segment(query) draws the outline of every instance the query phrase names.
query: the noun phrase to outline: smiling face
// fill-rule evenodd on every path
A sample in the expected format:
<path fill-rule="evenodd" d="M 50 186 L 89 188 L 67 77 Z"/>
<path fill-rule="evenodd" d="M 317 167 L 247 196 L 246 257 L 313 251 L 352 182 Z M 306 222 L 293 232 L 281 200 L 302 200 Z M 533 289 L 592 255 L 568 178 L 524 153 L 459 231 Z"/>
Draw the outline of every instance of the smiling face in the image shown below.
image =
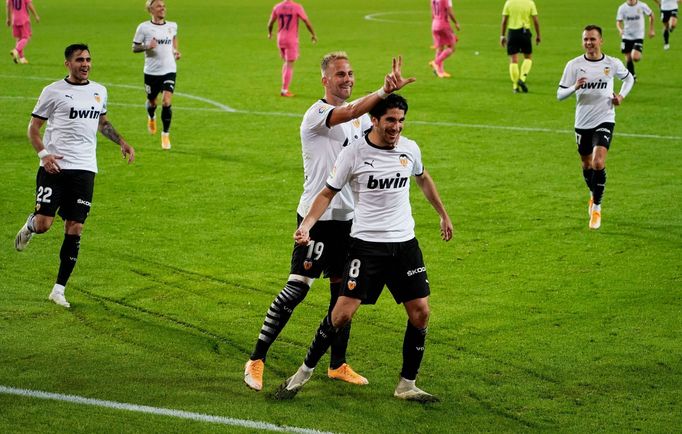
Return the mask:
<path fill-rule="evenodd" d="M 148 9 L 154 20 L 155 21 L 161 21 L 165 20 L 166 12 L 166 6 L 164 0 L 156 0 L 149 5 Z"/>
<path fill-rule="evenodd" d="M 69 81 L 76 83 L 85 83 L 88 79 L 91 66 L 91 58 L 88 50 L 78 50 L 73 52 L 69 59 L 65 60 L 65 65 L 69 71 Z"/>
<path fill-rule="evenodd" d="M 347 100 L 351 95 L 355 80 L 353 71 L 347 59 L 338 59 L 329 63 L 322 77 L 322 82 L 325 88 L 325 92 L 327 100 L 330 104 L 337 105 Z"/>
<path fill-rule="evenodd" d="M 601 57 L 601 47 L 603 43 L 602 35 L 596 30 L 585 30 L 583 33 L 583 47 L 588 58 L 595 59 Z"/>
<path fill-rule="evenodd" d="M 402 132 L 405 119 L 405 111 L 399 108 L 390 108 L 379 118 L 372 117 L 371 119 L 373 127 L 371 133 L 372 134 L 371 138 L 375 144 L 379 146 L 392 148 L 396 146 Z"/>

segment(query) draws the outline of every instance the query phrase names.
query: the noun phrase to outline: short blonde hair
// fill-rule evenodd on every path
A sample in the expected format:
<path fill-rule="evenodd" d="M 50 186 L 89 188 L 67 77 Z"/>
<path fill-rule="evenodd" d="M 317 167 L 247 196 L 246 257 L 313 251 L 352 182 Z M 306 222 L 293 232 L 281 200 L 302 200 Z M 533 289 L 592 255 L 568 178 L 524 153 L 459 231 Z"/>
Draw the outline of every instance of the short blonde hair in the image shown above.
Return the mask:
<path fill-rule="evenodd" d="M 157 0 L 146 0 L 145 7 L 148 12 L 151 12 L 151 8 L 156 1 L 159 1 Z"/>
<path fill-rule="evenodd" d="M 348 54 L 344 51 L 334 51 L 336 52 L 331 52 L 327 54 L 322 58 L 320 66 L 321 66 L 321 72 L 323 76 L 324 76 L 329 64 L 337 60 L 348 60 Z"/>

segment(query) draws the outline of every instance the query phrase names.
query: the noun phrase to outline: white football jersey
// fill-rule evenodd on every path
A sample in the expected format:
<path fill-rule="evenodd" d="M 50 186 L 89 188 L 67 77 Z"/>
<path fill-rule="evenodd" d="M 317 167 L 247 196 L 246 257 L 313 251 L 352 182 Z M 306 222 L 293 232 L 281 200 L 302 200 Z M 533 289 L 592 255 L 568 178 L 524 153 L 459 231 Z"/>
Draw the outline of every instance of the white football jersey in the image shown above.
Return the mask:
<path fill-rule="evenodd" d="M 173 40 L 177 35 L 177 25 L 175 22 L 167 21 L 163 24 L 156 24 L 150 21 L 145 21 L 138 26 L 133 41 L 135 43 L 148 45 L 154 37 L 158 44 L 155 49 L 145 51 L 145 56 L 144 73 L 150 75 L 163 75 L 177 72 L 176 62 L 173 51 Z"/>
<path fill-rule="evenodd" d="M 622 80 L 628 76 L 629 72 L 620 60 L 604 54 L 600 60 L 590 60 L 583 55 L 569 61 L 564 70 L 559 86 L 563 88 L 573 87 L 579 77 L 587 77 L 587 82 L 575 92 L 576 98 L 575 127 L 583 129 L 593 128 L 604 122 L 615 122 L 615 112 L 611 99 L 614 92 L 614 76 Z"/>
<path fill-rule="evenodd" d="M 380 148 L 370 143 L 367 135 L 359 140 L 355 141 L 341 152 L 335 164 L 333 171 L 327 180 L 327 186 L 334 190 L 339 190 L 349 183 L 355 202 L 355 216 L 352 223 L 351 236 L 365 241 L 376 242 L 401 242 L 410 240 L 415 237 L 410 201 L 410 176 L 422 175 L 424 170 L 418 145 L 413 141 L 401 136 L 395 148 L 391 149 Z"/>
<path fill-rule="evenodd" d="M 678 0 L 661 0 L 660 5 L 661 10 L 664 11 L 669 11 L 673 10 L 678 9 Z"/>
<path fill-rule="evenodd" d="M 623 21 L 623 34 L 622 38 L 629 40 L 644 39 L 645 31 L 645 25 L 646 17 L 651 15 L 652 11 L 649 6 L 645 3 L 638 1 L 635 5 L 631 6 L 625 3 L 620 6 L 617 12 L 617 21 Z"/>
<path fill-rule="evenodd" d="M 93 81 L 83 84 L 72 84 L 64 79 L 45 86 L 32 112 L 32 116 L 48 121 L 43 136 L 44 147 L 51 153 L 63 156 L 58 162 L 59 166 L 63 169 L 85 170 L 97 173 L 96 148 L 99 117 L 107 113 L 107 91 L 105 87 Z"/>
<path fill-rule="evenodd" d="M 330 127 L 327 126 L 327 121 L 335 107 L 323 100 L 319 100 L 310 107 L 305 114 L 300 127 L 304 173 L 304 190 L 301 196 L 297 210 L 299 215 L 306 216 L 315 196 L 325 187 L 325 181 L 331 172 L 335 161 L 342 149 L 352 141 L 362 137 L 364 132 L 371 127 L 371 122 L 367 114 L 347 122 Z M 320 219 L 346 221 L 352 219 L 354 205 L 350 188 L 348 187 L 338 193 Z"/>

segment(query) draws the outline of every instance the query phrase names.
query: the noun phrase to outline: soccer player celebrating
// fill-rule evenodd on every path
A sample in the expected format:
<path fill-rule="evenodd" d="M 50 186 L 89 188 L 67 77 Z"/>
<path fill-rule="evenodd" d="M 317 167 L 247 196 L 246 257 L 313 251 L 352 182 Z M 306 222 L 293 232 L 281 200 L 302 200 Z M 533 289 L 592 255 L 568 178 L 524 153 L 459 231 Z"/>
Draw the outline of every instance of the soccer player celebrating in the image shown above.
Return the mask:
<path fill-rule="evenodd" d="M 510 61 L 509 71 L 514 93 L 519 93 L 519 87 L 524 93 L 528 92 L 526 81 L 532 66 L 532 48 L 530 24 L 532 18 L 536 33 L 536 44 L 540 44 L 541 38 L 537 9 L 533 0 L 507 0 L 503 6 L 502 17 L 500 43 L 502 47 L 506 47 Z M 523 53 L 524 59 L 520 71 L 518 64 L 518 53 Z"/>
<path fill-rule="evenodd" d="M 31 0 L 6 0 L 6 7 L 7 14 L 6 21 L 7 26 L 12 26 L 13 35 L 17 42 L 14 48 L 9 52 L 13 59 L 14 63 L 25 64 L 29 63 L 24 54 L 24 48 L 28 43 L 32 35 L 29 10 L 32 14 L 37 23 L 41 21 Z"/>
<path fill-rule="evenodd" d="M 392 92 L 414 81 L 414 78 L 403 78 L 401 74 L 402 59 L 393 59 L 392 72 L 385 76 L 383 86 L 377 91 L 350 103 L 345 102 L 350 98 L 355 79 L 348 57 L 345 52 L 333 52 L 324 56 L 321 63 L 322 83 L 325 89 L 325 97 L 312 105 L 305 114 L 300 129 L 304 170 L 304 190 L 297 209 L 297 220 L 299 224 L 309 210 L 317 192 L 321 190 L 338 154 L 351 141 L 361 137 L 371 126 L 367 113 L 372 107 Z M 348 246 L 354 203 L 350 188 L 344 188 L 335 199 L 325 207 L 318 224 L 311 232 L 312 241 L 305 245 L 296 243 L 292 253 L 290 273 L 286 284 L 269 307 L 254 349 L 245 366 L 244 381 L 251 388 L 258 391 L 262 389 L 264 364 L 267 352 L 287 323 L 296 307 L 306 296 L 314 280 L 322 274 L 330 280 L 330 300 L 328 312 L 334 307 L 340 291 L 343 268 Z M 349 323 L 338 334 L 338 338 L 332 346 L 328 377 L 360 385 L 367 384 L 367 379 L 355 372 L 346 362 L 346 352 L 350 331 Z"/>
<path fill-rule="evenodd" d="M 60 263 L 56 281 L 48 299 L 64 307 L 71 307 L 64 294 L 67 282 L 75 266 L 79 251 L 82 229 L 90 210 L 93 194 L 95 176 L 97 172 L 96 149 L 98 132 L 120 146 L 121 153 L 131 164 L 134 159 L 134 151 L 116 131 L 107 118 L 107 91 L 105 87 L 88 79 L 91 66 L 91 59 L 88 46 L 83 44 L 72 44 L 65 49 L 65 65 L 69 72 L 68 76 L 47 86 L 43 90 L 33 111 L 28 130 L 28 137 L 40 160 L 36 181 L 36 197 L 35 210 L 15 237 L 15 248 L 19 251 L 24 250 L 34 234 L 44 233 L 50 228 L 57 212 L 65 221 L 65 234 L 60 253 Z M 44 136 L 40 137 L 40 130 L 47 120 Z"/>
<path fill-rule="evenodd" d="M 562 101 L 575 92 L 576 98 L 575 126 L 577 149 L 581 158 L 583 175 L 590 193 L 588 209 L 590 215 L 589 228 L 598 230 L 601 225 L 601 204 L 606 182 L 605 160 L 611 143 L 615 124 L 615 106 L 619 106 L 632 88 L 635 80 L 620 60 L 603 54 L 601 49 L 603 42 L 601 28 L 595 25 L 587 25 L 582 34 L 585 54 L 575 58 L 567 63 L 557 91 L 557 98 Z M 618 77 L 623 83 L 618 94 L 614 93 L 614 77 Z"/>
<path fill-rule="evenodd" d="M 161 135 L 161 149 L 168 150 L 172 148 L 169 134 L 172 117 L 172 98 L 175 87 L 177 70 L 176 61 L 182 57 L 178 49 L 177 26 L 176 22 L 166 21 L 166 6 L 164 0 L 146 0 L 146 9 L 151 15 L 151 20 L 141 23 L 137 28 L 134 36 L 132 49 L 134 53 L 145 52 L 144 80 L 147 96 L 146 107 L 148 115 L 147 127 L 150 134 L 155 134 L 157 130 L 155 114 L 157 106 L 157 96 L 162 91 L 162 104 L 161 117 L 163 128 Z"/>
<path fill-rule="evenodd" d="M 417 184 L 440 217 L 441 238 L 446 241 L 452 238 L 453 227 L 432 179 L 423 166 L 420 149 L 415 142 L 400 135 L 408 108 L 407 101 L 399 95 L 393 94 L 375 106 L 370 112 L 372 128 L 368 134 L 352 143 L 340 153 L 323 189 L 319 192 L 294 236 L 296 244 L 304 246 L 312 242 L 312 235 L 317 221 L 344 186 L 349 185 L 357 202 L 351 232 L 351 246 L 347 257 L 341 294 L 332 311 L 322 320 L 303 363 L 296 372 L 281 385 L 275 396 L 279 399 L 292 399 L 310 378 L 317 364 L 335 338 L 350 321 L 361 304 L 375 304 L 386 284 L 396 302 L 404 305 L 408 318 L 403 345 L 403 362 L 399 382 L 394 393 L 396 398 L 425 402 L 438 401 L 438 398 L 416 387 L 415 382 L 423 356 L 430 311 L 428 300 L 430 292 L 426 269 L 414 230 L 415 223 L 411 214 L 409 177 L 414 176 Z"/>
<path fill-rule="evenodd" d="M 281 57 L 284 61 L 282 68 L 282 86 L 280 95 L 284 97 L 293 97 L 294 95 L 288 90 L 293 76 L 293 66 L 299 55 L 298 24 L 299 19 L 303 21 L 311 35 L 312 42 L 315 43 L 317 40 L 313 27 L 305 12 L 304 8 L 299 4 L 290 0 L 284 0 L 274 6 L 269 20 L 267 25 L 268 29 L 268 38 L 271 39 L 274 22 L 278 21 L 278 27 L 277 42 Z"/>
<path fill-rule="evenodd" d="M 452 7 L 452 0 L 431 0 L 432 20 L 432 34 L 436 51 L 435 59 L 429 63 L 437 77 L 444 78 L 448 78 L 452 75 L 445 71 L 443 66 L 444 60 L 454 53 L 457 39 L 453 32 L 449 22 L 451 20 L 459 32 L 460 26 L 455 17 Z"/>
<path fill-rule="evenodd" d="M 679 0 L 653 0 L 660 6 L 661 14 L 661 20 L 664 26 L 663 39 L 664 37 L 664 50 L 668 50 L 670 48 L 669 39 L 670 34 L 676 27 L 678 11 L 678 6 Z"/>
<path fill-rule="evenodd" d="M 616 25 L 621 37 L 621 52 L 625 55 L 626 65 L 628 70 L 636 80 L 636 78 L 634 62 L 639 62 L 642 57 L 645 28 L 644 17 L 648 15 L 649 25 L 649 38 L 653 38 L 655 34 L 653 13 L 647 4 L 637 0 L 628 0 L 618 8 Z"/>

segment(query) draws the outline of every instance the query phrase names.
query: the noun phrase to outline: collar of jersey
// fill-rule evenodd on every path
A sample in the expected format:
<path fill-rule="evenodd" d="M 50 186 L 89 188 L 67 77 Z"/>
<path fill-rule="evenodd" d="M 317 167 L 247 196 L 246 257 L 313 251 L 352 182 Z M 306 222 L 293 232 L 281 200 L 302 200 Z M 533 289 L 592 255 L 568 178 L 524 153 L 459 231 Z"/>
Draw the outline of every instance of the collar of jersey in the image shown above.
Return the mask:
<path fill-rule="evenodd" d="M 64 81 L 68 84 L 74 86 L 84 86 L 89 84 L 90 83 L 89 80 L 84 83 L 73 83 L 69 81 L 68 80 L 68 76 L 64 78 Z"/>
<path fill-rule="evenodd" d="M 591 62 L 598 62 L 604 60 L 606 54 L 602 53 L 602 57 L 598 59 L 594 60 L 587 58 L 587 56 L 585 55 L 583 56 L 586 61 Z"/>

